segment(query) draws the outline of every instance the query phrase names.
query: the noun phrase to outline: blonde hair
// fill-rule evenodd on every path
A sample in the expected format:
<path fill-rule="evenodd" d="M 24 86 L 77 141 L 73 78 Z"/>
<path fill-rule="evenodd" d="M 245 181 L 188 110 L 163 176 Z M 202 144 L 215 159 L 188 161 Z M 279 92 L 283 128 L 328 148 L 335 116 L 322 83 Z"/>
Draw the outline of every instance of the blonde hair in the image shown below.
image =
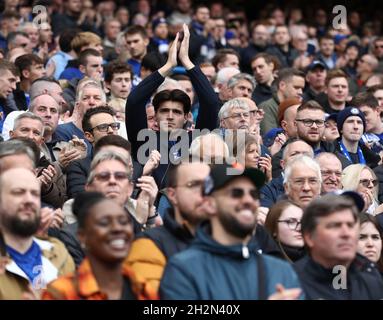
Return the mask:
<path fill-rule="evenodd" d="M 102 41 L 100 37 L 96 34 L 91 32 L 80 32 L 75 36 L 71 42 L 71 46 L 77 55 L 79 55 L 82 50 L 83 47 L 88 46 L 92 44 L 97 45 L 102 43 Z"/>
<path fill-rule="evenodd" d="M 348 166 L 344 169 L 342 173 L 342 177 L 341 181 L 343 186 L 343 189 L 346 190 L 356 191 L 358 188 L 361 175 L 362 171 L 365 169 L 369 171 L 374 179 L 378 179 L 376 175 L 372 169 L 366 165 L 360 164 L 353 164 Z M 378 196 L 378 191 L 379 187 L 378 186 L 374 188 L 374 202 L 377 202 Z"/>

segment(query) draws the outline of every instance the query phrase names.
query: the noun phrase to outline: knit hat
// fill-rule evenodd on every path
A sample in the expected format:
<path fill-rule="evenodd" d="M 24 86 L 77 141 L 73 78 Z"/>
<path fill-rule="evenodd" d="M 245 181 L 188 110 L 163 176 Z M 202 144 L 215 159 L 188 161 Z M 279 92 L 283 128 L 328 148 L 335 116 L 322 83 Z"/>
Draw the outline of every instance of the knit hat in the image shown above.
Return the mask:
<path fill-rule="evenodd" d="M 163 23 L 167 24 L 167 23 L 166 19 L 162 18 L 158 18 L 152 21 L 152 30 L 154 31 L 159 24 Z"/>
<path fill-rule="evenodd" d="M 366 125 L 366 121 L 364 115 L 358 108 L 354 107 L 348 107 L 338 113 L 337 120 L 337 124 L 338 130 L 341 134 L 343 127 L 343 125 L 347 118 L 352 116 L 356 116 L 360 117 L 363 123 L 363 132 L 365 132 Z"/>

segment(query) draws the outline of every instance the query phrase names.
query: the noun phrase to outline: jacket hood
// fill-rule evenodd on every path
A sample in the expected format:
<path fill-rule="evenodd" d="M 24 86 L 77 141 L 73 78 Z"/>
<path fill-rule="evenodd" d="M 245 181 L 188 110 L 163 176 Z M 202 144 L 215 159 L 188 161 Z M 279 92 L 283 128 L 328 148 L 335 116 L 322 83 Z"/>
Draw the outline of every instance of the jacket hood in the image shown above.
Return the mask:
<path fill-rule="evenodd" d="M 214 240 L 211 236 L 211 226 L 209 221 L 207 221 L 203 223 L 197 230 L 195 239 L 192 244 L 193 247 L 209 252 L 216 255 L 222 255 L 236 259 L 248 259 L 251 255 L 257 255 L 257 247 L 253 236 L 249 243 L 245 244 L 230 245 L 230 246 L 223 245 Z"/>

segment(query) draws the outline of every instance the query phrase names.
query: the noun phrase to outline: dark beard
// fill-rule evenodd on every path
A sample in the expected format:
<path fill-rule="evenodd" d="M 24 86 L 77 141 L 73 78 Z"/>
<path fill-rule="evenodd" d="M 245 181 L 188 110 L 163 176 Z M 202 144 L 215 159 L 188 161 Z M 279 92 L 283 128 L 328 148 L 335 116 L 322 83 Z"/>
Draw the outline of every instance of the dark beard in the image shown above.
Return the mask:
<path fill-rule="evenodd" d="M 33 235 L 38 231 L 40 224 L 40 218 L 39 216 L 35 216 L 34 220 L 23 221 L 17 216 L 4 216 L 2 220 L 3 226 L 11 233 L 18 236 L 25 238 L 29 237 Z"/>
<path fill-rule="evenodd" d="M 227 232 L 234 236 L 238 238 L 245 238 L 253 233 L 254 230 L 256 226 L 256 222 L 252 225 L 246 225 L 242 224 L 232 216 L 231 215 L 219 213 L 218 217 L 221 224 L 226 231 Z"/>

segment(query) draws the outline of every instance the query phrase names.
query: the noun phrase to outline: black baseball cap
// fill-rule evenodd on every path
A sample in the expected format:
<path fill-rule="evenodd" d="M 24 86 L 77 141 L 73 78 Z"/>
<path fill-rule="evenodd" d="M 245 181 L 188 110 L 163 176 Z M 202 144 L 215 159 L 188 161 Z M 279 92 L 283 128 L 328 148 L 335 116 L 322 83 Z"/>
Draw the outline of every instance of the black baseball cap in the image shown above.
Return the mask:
<path fill-rule="evenodd" d="M 308 67 L 307 66 L 306 72 L 314 70 L 316 68 L 321 68 L 327 70 L 327 66 L 321 61 L 319 60 L 316 60 L 312 61 Z"/>
<path fill-rule="evenodd" d="M 246 177 L 250 179 L 252 183 L 256 186 L 258 190 L 265 184 L 266 178 L 265 174 L 261 170 L 254 168 L 244 168 L 238 164 L 234 165 L 224 164 L 218 164 L 211 167 L 210 175 L 206 178 L 204 188 L 204 194 L 207 195 L 211 194 L 214 191 L 218 190 L 222 188 L 228 183 L 233 180 L 239 177 Z"/>

